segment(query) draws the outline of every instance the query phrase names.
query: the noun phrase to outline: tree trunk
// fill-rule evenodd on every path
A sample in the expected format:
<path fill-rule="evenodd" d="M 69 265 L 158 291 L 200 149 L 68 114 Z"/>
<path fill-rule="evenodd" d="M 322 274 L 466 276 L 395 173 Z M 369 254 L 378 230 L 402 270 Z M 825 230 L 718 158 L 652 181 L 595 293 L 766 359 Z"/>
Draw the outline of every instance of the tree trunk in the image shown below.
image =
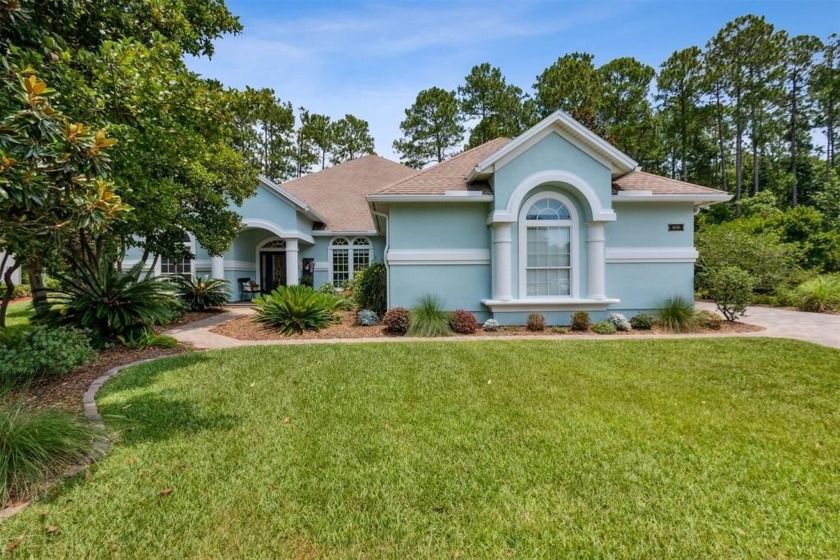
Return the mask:
<path fill-rule="evenodd" d="M 791 203 L 794 208 L 798 203 L 798 189 L 797 166 L 797 132 L 796 128 L 797 104 L 797 84 L 795 76 L 792 81 L 791 98 L 791 111 L 790 130 L 791 152 L 791 171 L 793 180 L 791 194 Z"/>
<path fill-rule="evenodd" d="M 40 260 L 37 257 L 27 262 L 27 267 L 32 294 L 32 301 L 36 317 L 40 318 L 46 315 L 49 310 L 49 304 L 47 298 L 47 293 L 44 270 Z"/>
<path fill-rule="evenodd" d="M 759 146 L 758 117 L 756 109 L 754 105 L 751 109 L 752 130 L 751 131 L 752 137 L 753 175 L 753 193 L 754 195 L 759 192 L 760 188 L 759 183 Z"/>
<path fill-rule="evenodd" d="M 736 185 L 735 200 L 736 208 L 735 212 L 736 218 L 740 216 L 740 202 L 742 194 L 742 180 L 743 170 L 742 153 L 743 133 L 741 119 L 737 118 L 736 126 L 735 164 L 736 168 Z"/>
<path fill-rule="evenodd" d="M 6 317 L 9 304 L 13 296 L 15 286 L 12 279 L 12 276 L 16 270 L 20 267 L 20 263 L 16 262 L 13 266 L 7 269 L 4 274 L 5 290 L 2 296 L 2 302 L 0 302 L 0 328 L 5 329 L 6 327 Z M 8 259 L 8 255 L 7 254 L 3 260 L 3 267 Z"/>
<path fill-rule="evenodd" d="M 728 192 L 728 172 L 726 162 L 725 142 L 724 133 L 723 110 L 719 89 L 716 93 L 718 139 L 720 158 L 721 182 L 722 190 Z"/>

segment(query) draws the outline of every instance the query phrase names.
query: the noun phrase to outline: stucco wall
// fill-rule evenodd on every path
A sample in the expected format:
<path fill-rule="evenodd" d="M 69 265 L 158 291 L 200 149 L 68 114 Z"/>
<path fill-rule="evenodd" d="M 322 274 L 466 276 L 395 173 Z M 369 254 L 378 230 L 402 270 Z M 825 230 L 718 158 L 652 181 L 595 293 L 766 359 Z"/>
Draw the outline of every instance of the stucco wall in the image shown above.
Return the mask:
<path fill-rule="evenodd" d="M 615 202 L 614 207 L 618 220 L 606 224 L 606 247 L 693 247 L 694 211 L 691 203 L 625 203 Z M 669 224 L 684 224 L 684 231 L 668 231 Z"/>

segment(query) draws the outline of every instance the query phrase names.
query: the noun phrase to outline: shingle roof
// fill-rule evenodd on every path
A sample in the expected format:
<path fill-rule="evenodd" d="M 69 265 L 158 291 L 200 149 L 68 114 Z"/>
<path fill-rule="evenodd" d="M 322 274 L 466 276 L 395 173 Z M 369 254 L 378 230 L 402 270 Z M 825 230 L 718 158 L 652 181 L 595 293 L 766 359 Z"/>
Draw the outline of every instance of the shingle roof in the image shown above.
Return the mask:
<path fill-rule="evenodd" d="M 332 231 L 373 231 L 375 227 L 365 197 L 386 185 L 416 174 L 415 170 L 376 155 L 366 155 L 329 168 L 283 183 L 280 187 L 307 204 L 325 219 L 325 229 Z"/>
<path fill-rule="evenodd" d="M 466 178 L 479 162 L 483 160 L 509 142 L 507 138 L 497 138 L 453 157 L 408 177 L 395 182 L 380 190 L 375 194 L 418 195 L 442 195 L 449 191 L 479 190 L 487 194 L 492 194 L 487 183 L 466 184 Z"/>
<path fill-rule="evenodd" d="M 715 194 L 727 194 L 723 191 L 714 189 L 641 171 L 633 171 L 613 181 L 613 194 L 622 191 L 650 191 L 655 195 L 659 194 L 670 195 Z"/>

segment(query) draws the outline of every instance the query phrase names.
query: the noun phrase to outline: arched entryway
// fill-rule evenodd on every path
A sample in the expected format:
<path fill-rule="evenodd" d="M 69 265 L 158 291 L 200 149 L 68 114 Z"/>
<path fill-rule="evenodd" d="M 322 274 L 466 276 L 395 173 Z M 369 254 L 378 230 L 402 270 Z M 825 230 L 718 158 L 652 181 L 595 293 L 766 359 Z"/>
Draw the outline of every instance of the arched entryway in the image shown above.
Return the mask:
<path fill-rule="evenodd" d="M 276 237 L 272 237 L 262 242 L 257 248 L 258 260 L 259 283 L 264 292 L 268 292 L 272 291 L 278 287 L 288 285 L 287 241 Z"/>

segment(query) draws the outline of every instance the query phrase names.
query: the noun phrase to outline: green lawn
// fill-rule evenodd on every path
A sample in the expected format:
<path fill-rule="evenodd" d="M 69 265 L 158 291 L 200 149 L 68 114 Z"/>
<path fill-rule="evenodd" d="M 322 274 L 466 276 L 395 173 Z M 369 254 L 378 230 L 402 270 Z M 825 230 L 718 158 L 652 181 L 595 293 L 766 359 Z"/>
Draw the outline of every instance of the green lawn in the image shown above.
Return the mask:
<path fill-rule="evenodd" d="M 91 473 L 62 485 L 51 496 L 0 526 L 0 546 L 25 535 L 17 553 L 36 558 L 347 557 L 399 558 L 666 557 L 840 558 L 840 352 L 799 342 L 764 339 L 698 339 L 690 340 L 533 341 L 260 347 L 186 355 L 132 369 L 107 385 L 97 400 L 109 426 L 121 441 Z"/>
<path fill-rule="evenodd" d="M 30 318 L 33 316 L 34 312 L 31 301 L 21 301 L 10 304 L 7 310 L 6 322 L 7 332 L 12 332 L 28 328 Z"/>

